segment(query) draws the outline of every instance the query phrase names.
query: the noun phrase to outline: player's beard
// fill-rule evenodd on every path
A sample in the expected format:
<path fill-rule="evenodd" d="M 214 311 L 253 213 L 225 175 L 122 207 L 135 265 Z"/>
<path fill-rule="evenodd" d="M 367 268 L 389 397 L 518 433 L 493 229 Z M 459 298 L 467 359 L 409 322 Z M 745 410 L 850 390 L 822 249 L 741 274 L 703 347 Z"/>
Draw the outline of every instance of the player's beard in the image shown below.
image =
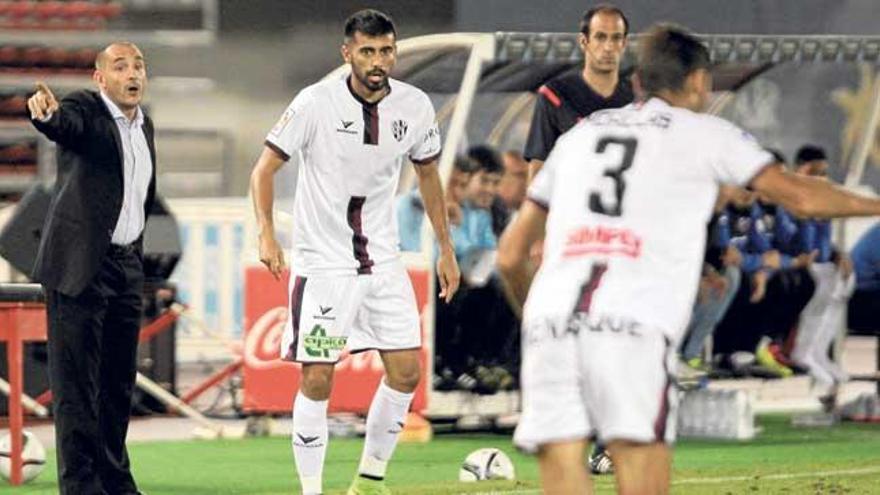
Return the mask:
<path fill-rule="evenodd" d="M 362 76 L 358 76 L 358 78 L 365 87 L 371 91 L 376 92 L 382 90 L 388 86 L 388 76 L 384 71 L 380 71 L 374 70 L 366 73 Z M 370 80 L 370 75 L 378 75 L 382 77 L 378 82 L 374 82 Z"/>

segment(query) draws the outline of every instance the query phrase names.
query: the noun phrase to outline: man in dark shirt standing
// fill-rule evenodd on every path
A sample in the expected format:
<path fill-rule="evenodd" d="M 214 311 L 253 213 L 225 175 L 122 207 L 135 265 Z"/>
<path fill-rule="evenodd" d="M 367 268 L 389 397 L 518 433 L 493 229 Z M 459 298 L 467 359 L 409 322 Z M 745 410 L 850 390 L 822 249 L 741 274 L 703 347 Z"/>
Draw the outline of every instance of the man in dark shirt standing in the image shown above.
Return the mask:
<path fill-rule="evenodd" d="M 567 72 L 551 80 L 538 89 L 538 97 L 524 154 L 529 163 L 529 178 L 533 177 L 542 166 L 559 136 L 570 129 L 581 119 L 598 110 L 621 107 L 633 102 L 633 91 L 629 81 L 620 79 L 620 63 L 627 44 L 628 22 L 621 9 L 607 4 L 601 4 L 585 12 L 580 23 L 579 45 L 584 55 L 583 70 Z"/>
<path fill-rule="evenodd" d="M 632 102 L 634 98 L 632 87 L 628 80 L 620 78 L 620 63 L 626 47 L 629 24 L 627 18 L 618 7 L 608 4 L 600 4 L 586 11 L 582 17 L 580 24 L 579 45 L 584 55 L 583 70 L 567 72 L 549 81 L 538 89 L 538 96 L 523 157 L 529 162 L 529 182 L 542 167 L 557 139 L 582 119 L 599 110 L 622 107 Z M 597 442 L 590 458 L 591 469 L 596 474 L 611 473 L 611 459 L 603 445 Z"/>

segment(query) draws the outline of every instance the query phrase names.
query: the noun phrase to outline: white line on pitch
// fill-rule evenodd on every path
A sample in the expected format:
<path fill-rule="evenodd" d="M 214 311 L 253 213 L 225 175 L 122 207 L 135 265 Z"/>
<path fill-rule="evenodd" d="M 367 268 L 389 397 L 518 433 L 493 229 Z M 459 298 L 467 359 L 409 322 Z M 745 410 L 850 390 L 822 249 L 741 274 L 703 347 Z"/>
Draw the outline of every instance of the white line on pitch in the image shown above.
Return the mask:
<path fill-rule="evenodd" d="M 865 468 L 825 471 L 777 474 L 742 476 L 715 477 L 695 478 L 686 478 L 672 481 L 672 485 L 685 484 L 708 484 L 744 481 L 781 480 L 803 478 L 867 474 L 880 473 L 880 467 L 868 467 Z M 532 495 L 541 493 L 540 489 L 503 490 L 473 493 L 469 495 Z"/>

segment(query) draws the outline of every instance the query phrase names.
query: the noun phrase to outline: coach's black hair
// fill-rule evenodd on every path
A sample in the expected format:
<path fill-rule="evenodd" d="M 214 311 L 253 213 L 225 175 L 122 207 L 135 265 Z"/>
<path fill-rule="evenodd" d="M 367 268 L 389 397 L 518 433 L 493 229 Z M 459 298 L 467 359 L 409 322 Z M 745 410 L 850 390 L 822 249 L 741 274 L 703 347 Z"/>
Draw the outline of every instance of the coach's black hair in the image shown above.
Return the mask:
<path fill-rule="evenodd" d="M 812 161 L 821 160 L 826 160 L 827 156 L 825 150 L 821 147 L 816 145 L 806 144 L 799 149 L 796 154 L 795 161 L 797 165 Z"/>
<path fill-rule="evenodd" d="M 382 36 L 390 33 L 397 37 L 396 29 L 391 17 L 377 10 L 371 9 L 364 9 L 353 14 L 345 21 L 344 33 L 345 39 L 348 40 L 352 38 L 357 31 L 369 36 Z"/>
<path fill-rule="evenodd" d="M 699 69 L 707 69 L 711 66 L 709 51 L 698 39 L 683 28 L 667 24 L 660 24 L 651 28 L 645 36 L 638 41 L 638 62 L 636 71 L 641 87 L 647 94 L 652 95 L 664 90 L 675 92 L 681 90 L 688 75 Z"/>
<path fill-rule="evenodd" d="M 595 6 L 586 11 L 582 16 L 579 27 L 580 32 L 589 38 L 589 32 L 591 20 L 596 14 L 605 13 L 618 15 L 622 20 L 624 24 L 624 35 L 627 35 L 629 31 L 629 23 L 627 18 L 621 9 L 611 4 L 604 3 Z"/>
<path fill-rule="evenodd" d="M 477 145 L 470 147 L 467 151 L 467 156 L 473 163 L 473 172 L 483 171 L 487 173 L 503 173 L 503 165 L 497 152 L 490 147 L 485 145 Z"/>

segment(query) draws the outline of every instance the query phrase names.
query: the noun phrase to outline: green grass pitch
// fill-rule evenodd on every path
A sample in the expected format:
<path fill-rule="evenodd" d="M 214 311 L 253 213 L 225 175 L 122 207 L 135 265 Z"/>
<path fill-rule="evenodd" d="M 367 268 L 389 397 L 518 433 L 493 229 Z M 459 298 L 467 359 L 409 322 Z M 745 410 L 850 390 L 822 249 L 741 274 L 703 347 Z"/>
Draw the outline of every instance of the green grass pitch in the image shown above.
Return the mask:
<path fill-rule="evenodd" d="M 793 428 L 786 416 L 761 416 L 757 423 L 764 429 L 755 440 L 747 442 L 683 441 L 676 446 L 674 458 L 673 493 L 694 494 L 858 494 L 880 493 L 880 424 L 846 424 L 830 428 Z M 140 488 L 148 495 L 220 495 L 225 494 L 274 495 L 299 493 L 288 438 L 274 437 L 240 440 L 137 443 L 130 445 L 130 453 Z M 472 434 L 468 435 L 440 435 L 428 444 L 401 444 L 389 469 L 388 484 L 398 494 L 447 494 L 470 493 L 525 495 L 540 493 L 536 460 L 515 451 L 508 436 L 500 435 Z M 482 447 L 497 447 L 508 453 L 516 466 L 517 482 L 458 483 L 458 467 L 468 452 Z M 325 494 L 343 494 L 355 471 L 362 443 L 361 439 L 331 439 L 325 467 Z M 47 469 L 37 480 L 17 489 L 0 483 L 0 494 L 56 494 L 54 453 L 50 453 Z M 596 493 L 613 493 L 613 477 L 595 477 Z"/>

